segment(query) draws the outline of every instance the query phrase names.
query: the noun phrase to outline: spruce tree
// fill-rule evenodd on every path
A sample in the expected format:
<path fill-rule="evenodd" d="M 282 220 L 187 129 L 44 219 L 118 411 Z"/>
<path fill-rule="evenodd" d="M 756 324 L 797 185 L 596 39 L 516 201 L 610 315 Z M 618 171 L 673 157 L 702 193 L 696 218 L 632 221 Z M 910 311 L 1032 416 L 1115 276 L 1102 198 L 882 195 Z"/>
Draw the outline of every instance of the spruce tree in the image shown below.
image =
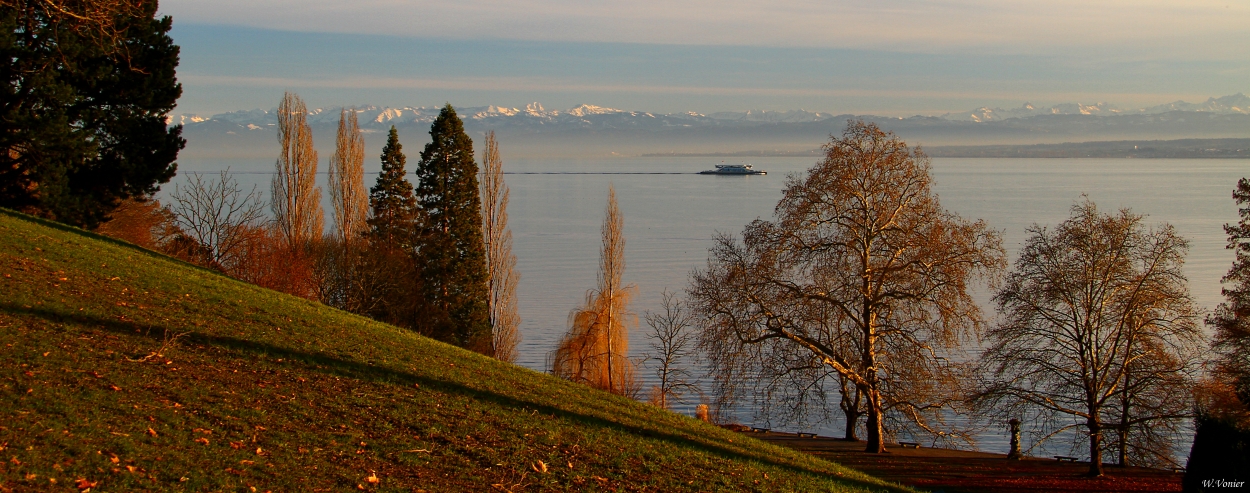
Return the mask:
<path fill-rule="evenodd" d="M 430 132 L 431 142 L 426 145 L 416 170 L 418 181 L 416 195 L 424 215 L 424 232 L 420 249 L 426 298 L 437 311 L 430 320 L 429 334 L 446 342 L 484 353 L 490 352 L 491 328 L 489 320 L 487 274 L 480 214 L 481 207 L 477 177 L 478 172 L 471 141 L 452 106 L 448 103 L 433 122 Z"/>
<path fill-rule="evenodd" d="M 413 246 L 418 208 L 412 185 L 405 178 L 406 157 L 402 151 L 402 146 L 399 142 L 396 128 L 392 126 L 381 155 L 382 169 L 375 186 L 371 188 L 369 198 L 372 216 L 368 221 L 372 241 L 389 246 L 403 248 Z"/>
<path fill-rule="evenodd" d="M 367 251 L 360 257 L 359 277 L 352 288 L 356 290 L 353 294 L 359 301 L 356 312 L 375 319 L 398 326 L 420 331 L 430 311 L 426 303 L 421 281 L 420 266 L 416 258 L 421 217 L 412 186 L 405 177 L 406 158 L 403 153 L 396 129 L 392 126 L 381 156 L 382 170 L 369 196 L 372 213 L 367 222 L 369 226 Z"/>

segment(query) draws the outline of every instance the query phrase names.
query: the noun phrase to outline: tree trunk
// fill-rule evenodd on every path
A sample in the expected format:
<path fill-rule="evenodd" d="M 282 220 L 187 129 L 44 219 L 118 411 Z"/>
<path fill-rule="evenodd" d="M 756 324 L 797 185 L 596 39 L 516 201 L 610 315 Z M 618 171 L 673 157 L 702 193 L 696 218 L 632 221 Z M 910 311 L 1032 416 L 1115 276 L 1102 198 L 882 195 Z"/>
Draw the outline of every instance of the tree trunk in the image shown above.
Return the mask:
<path fill-rule="evenodd" d="M 861 410 L 862 392 L 858 386 L 851 385 L 846 377 L 840 375 L 839 378 L 841 399 L 840 406 L 844 413 L 846 420 L 846 425 L 844 437 L 845 441 L 858 441 L 857 430 L 858 419 L 863 414 Z M 853 390 L 854 394 L 849 393 Z"/>
<path fill-rule="evenodd" d="M 1103 470 L 1101 448 L 1102 430 L 1100 425 L 1095 419 L 1090 419 L 1087 424 L 1090 434 L 1090 467 L 1087 475 L 1094 477 L 1100 477 L 1104 474 Z"/>
<path fill-rule="evenodd" d="M 883 412 L 881 402 L 880 392 L 876 389 L 867 389 L 867 405 L 868 405 L 866 425 L 867 429 L 867 445 L 865 451 L 869 453 L 884 453 L 886 450 L 884 445 L 882 416 Z"/>
<path fill-rule="evenodd" d="M 860 413 L 857 407 L 848 407 L 843 409 L 846 419 L 846 430 L 843 438 L 847 441 L 858 441 L 857 430 L 857 424 Z"/>

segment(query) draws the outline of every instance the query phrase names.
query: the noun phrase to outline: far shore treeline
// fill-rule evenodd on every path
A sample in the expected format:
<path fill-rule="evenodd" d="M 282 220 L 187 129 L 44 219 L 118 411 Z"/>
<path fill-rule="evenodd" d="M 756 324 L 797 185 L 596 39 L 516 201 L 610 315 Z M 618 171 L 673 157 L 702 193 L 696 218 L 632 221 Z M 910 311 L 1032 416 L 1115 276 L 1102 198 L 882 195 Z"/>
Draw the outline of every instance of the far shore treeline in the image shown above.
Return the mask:
<path fill-rule="evenodd" d="M 724 411 L 749 401 L 776 423 L 841 419 L 848 439 L 865 438 L 868 452 L 879 453 L 900 440 L 970 447 L 977 430 L 1018 420 L 1036 445 L 1077 436 L 1091 476 L 1104 475 L 1104 462 L 1116 466 L 1187 467 L 1186 488 L 1200 490 L 1204 481 L 1250 470 L 1250 178 L 1238 181 L 1232 195 L 1241 220 L 1223 228 L 1236 260 L 1223 280 L 1225 301 L 1205 318 L 1195 307 L 1182 268 L 1190 244 L 1170 224 L 1148 224 L 1140 211 L 1103 209 L 1088 199 L 1073 204 L 1066 221 L 1030 227 L 1018 258 L 1009 264 L 999 229 L 943 208 L 931 187 L 930 155 L 871 123 L 852 119 L 813 156 L 818 160 L 806 173 L 789 177 L 772 219 L 755 219 L 738 234 L 720 234 L 684 293 L 665 293 L 659 311 L 644 310 L 660 386 L 639 389 L 636 361 L 627 358 L 629 329 L 640 319 L 630 303 L 637 288 L 624 284 L 624 219 L 613 188 L 607 190 L 598 283 L 570 313 L 569 330 L 549 357 L 553 375 L 665 407 L 698 400 L 703 420 L 724 421 Z M 277 108 L 278 149 L 268 203 L 224 171 L 214 176 L 193 174 L 160 205 L 153 195 L 175 175 L 182 128 L 164 123 L 182 90 L 175 77 L 179 50 L 168 35 L 172 20 L 156 17 L 156 2 L 105 3 L 85 16 L 47 8 L 15 9 L 4 3 L 6 85 L 0 136 L 0 206 L 107 234 L 234 278 L 364 316 L 505 361 L 515 361 L 520 337 L 515 290 L 519 279 L 507 221 L 508 189 L 503 180 L 503 153 L 491 132 L 482 136 L 480 161 L 455 107 L 444 105 L 411 169 L 397 129 L 392 126 L 379 159 L 383 170 L 372 185 L 363 180 L 364 146 L 355 110 L 343 109 L 329 166 L 332 217 L 327 222 L 315 178 L 319 163 L 302 98 L 288 91 Z M 1081 146 L 999 148 L 992 155 L 1081 151 Z M 1191 452 L 1183 465 L 1172 452 L 1192 424 L 1197 430 Z M 985 315 L 971 293 L 988 285 L 998 316 Z M 697 388 L 689 361 L 697 355 L 706 365 L 710 388 Z M 1189 144 L 1153 145 L 1150 152 L 1188 152 Z M 970 341 L 986 341 L 984 353 L 972 358 Z"/>

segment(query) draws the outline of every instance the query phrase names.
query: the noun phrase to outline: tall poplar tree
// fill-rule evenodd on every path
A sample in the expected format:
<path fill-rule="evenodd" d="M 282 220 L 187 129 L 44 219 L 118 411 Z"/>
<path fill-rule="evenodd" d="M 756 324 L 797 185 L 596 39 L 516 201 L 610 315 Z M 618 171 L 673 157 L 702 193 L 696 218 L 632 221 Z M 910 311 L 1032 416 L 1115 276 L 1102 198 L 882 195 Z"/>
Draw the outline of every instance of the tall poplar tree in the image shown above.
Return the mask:
<path fill-rule="evenodd" d="M 275 164 L 275 174 L 272 181 L 271 203 L 278 231 L 291 248 L 304 248 L 309 242 L 322 238 L 324 215 L 321 204 L 321 192 L 315 181 L 319 157 L 313 145 L 312 133 L 307 121 L 308 111 L 304 102 L 294 93 L 286 92 L 277 109 L 278 137 L 281 148 L 281 153 Z"/>
<path fill-rule="evenodd" d="M 416 170 L 418 181 L 416 195 L 425 218 L 420 252 L 426 297 L 436 311 L 430 319 L 429 335 L 450 343 L 483 353 L 490 353 L 492 331 L 489 318 L 487 272 L 480 211 L 481 205 L 473 145 L 453 107 L 448 103 L 433 122 L 430 132 L 431 142 L 426 145 Z"/>

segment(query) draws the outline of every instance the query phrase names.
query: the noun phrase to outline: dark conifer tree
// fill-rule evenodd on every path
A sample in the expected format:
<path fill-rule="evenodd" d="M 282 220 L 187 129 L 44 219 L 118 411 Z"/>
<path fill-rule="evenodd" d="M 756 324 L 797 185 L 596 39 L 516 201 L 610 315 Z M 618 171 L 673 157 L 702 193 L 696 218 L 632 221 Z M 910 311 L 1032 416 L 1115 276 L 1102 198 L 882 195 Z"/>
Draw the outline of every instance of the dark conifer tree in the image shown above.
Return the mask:
<path fill-rule="evenodd" d="M 1233 192 L 1233 198 L 1238 207 L 1239 222 L 1235 224 L 1226 224 L 1224 228 L 1227 235 L 1227 248 L 1236 252 L 1233 265 L 1223 279 L 1224 287 L 1222 291 L 1225 299 L 1207 319 L 1208 325 L 1215 329 L 1214 346 L 1219 354 L 1218 370 L 1233 386 L 1240 400 L 1250 406 L 1250 179 L 1242 178 Z"/>
<path fill-rule="evenodd" d="M 434 337 L 459 346 L 485 353 L 490 352 L 491 330 L 488 307 L 487 273 L 480 215 L 480 201 L 477 177 L 478 171 L 471 140 L 464 131 L 462 123 L 449 103 L 434 121 L 430 130 L 431 142 L 425 147 L 416 170 L 418 181 L 416 195 L 424 215 L 423 237 L 420 252 L 426 296 L 435 312 L 426 331 Z"/>
<path fill-rule="evenodd" d="M 402 153 L 402 146 L 399 142 L 396 128 L 392 126 L 381 155 L 382 169 L 375 186 L 371 188 L 369 197 L 372 216 L 368 221 L 372 240 L 386 245 L 403 248 L 413 246 L 418 209 L 413 187 L 405 177 L 406 156 Z"/>
<path fill-rule="evenodd" d="M 406 158 L 403 153 L 396 129 L 392 126 L 381 156 L 382 170 L 375 185 L 370 191 L 369 245 L 360 260 L 359 277 L 353 288 L 359 293 L 354 293 L 360 301 L 356 311 L 377 320 L 403 327 L 420 330 L 429 311 L 421 285 L 420 263 L 416 260 L 421 217 L 412 186 L 405 177 Z"/>
<path fill-rule="evenodd" d="M 170 38 L 171 18 L 157 16 L 158 2 L 88 2 L 101 12 L 89 12 L 83 2 L 5 1 L 0 9 L 0 111 L 0 205 L 79 226 L 96 227 L 125 199 L 149 197 L 175 175 L 177 153 L 185 146 L 180 125 L 168 127 L 165 118 L 174 107 L 183 87 L 175 80 L 180 51 Z"/>

